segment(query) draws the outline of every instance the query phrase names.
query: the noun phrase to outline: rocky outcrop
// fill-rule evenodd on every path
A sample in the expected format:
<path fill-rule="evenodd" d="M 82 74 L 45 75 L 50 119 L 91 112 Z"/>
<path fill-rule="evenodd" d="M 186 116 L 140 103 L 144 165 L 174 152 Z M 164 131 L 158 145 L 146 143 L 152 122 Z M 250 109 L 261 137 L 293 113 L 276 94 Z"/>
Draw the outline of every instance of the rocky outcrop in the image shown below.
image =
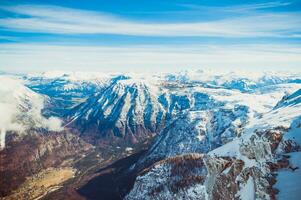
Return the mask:
<path fill-rule="evenodd" d="M 128 200 L 133 199 L 138 199 L 143 196 L 147 199 L 213 199 L 218 200 L 237 199 L 245 199 L 243 196 L 253 199 L 276 199 L 276 195 L 279 191 L 273 187 L 276 182 L 276 174 L 277 170 L 290 167 L 288 157 L 277 155 L 276 150 L 281 142 L 282 136 L 285 132 L 282 127 L 262 132 L 257 132 L 246 142 L 239 146 L 239 155 L 223 156 L 217 152 L 207 155 L 191 154 L 173 157 L 160 161 L 145 170 L 137 177 L 134 188 L 127 197 Z M 182 180 L 178 177 L 192 177 Z M 191 196 L 192 194 L 197 196 Z"/>

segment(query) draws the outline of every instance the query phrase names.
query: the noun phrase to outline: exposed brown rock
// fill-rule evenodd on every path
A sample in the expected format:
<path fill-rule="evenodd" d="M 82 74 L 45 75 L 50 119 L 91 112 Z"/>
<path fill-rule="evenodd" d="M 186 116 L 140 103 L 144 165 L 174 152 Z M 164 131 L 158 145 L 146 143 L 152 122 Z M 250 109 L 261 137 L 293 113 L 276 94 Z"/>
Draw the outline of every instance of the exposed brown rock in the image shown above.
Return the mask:
<path fill-rule="evenodd" d="M 242 169 L 243 169 L 244 163 L 242 160 L 233 160 L 230 166 L 228 165 L 230 168 L 228 172 L 226 173 L 223 172 L 217 175 L 213 186 L 212 193 L 211 195 L 213 199 L 221 199 L 219 200 L 226 199 L 237 199 L 239 198 L 235 195 L 239 189 L 239 182 L 236 181 L 237 176 L 241 173 Z"/>
<path fill-rule="evenodd" d="M 287 153 L 301 151 L 301 149 L 300 145 L 299 145 L 294 141 L 290 140 L 286 140 L 284 141 L 283 142 L 283 149 L 285 153 Z"/>

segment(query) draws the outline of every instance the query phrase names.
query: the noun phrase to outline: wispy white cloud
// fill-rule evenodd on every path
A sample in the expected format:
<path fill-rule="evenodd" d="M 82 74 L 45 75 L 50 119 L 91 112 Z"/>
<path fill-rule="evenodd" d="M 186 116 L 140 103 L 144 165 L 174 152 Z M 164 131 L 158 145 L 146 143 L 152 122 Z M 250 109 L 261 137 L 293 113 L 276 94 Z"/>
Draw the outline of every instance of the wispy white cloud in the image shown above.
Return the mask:
<path fill-rule="evenodd" d="M 292 4 L 293 3 L 286 1 L 287 2 L 275 1 L 273 2 L 257 3 L 253 4 L 243 5 L 231 7 L 225 8 L 227 9 L 235 12 L 236 11 L 251 11 L 264 9 L 271 8 L 287 6 Z"/>
<path fill-rule="evenodd" d="M 0 29 L 11 31 L 63 34 L 59 37 L 65 38 L 71 34 L 80 34 L 84 37 L 88 34 L 110 34 L 144 36 L 172 37 L 179 36 L 216 37 L 231 37 L 230 42 L 234 38 L 246 37 L 247 44 L 235 45 L 226 45 L 225 40 L 220 38 L 221 44 L 215 46 L 199 42 L 194 45 L 188 41 L 185 46 L 175 46 L 167 42 L 166 45 L 109 47 L 101 46 L 83 46 L 84 43 L 79 42 L 79 46 L 69 46 L 58 42 L 58 45 L 50 45 L 42 39 L 40 44 L 24 44 L 20 43 L 10 44 L 0 44 L 0 68 L 11 71 L 20 71 L 20 67 L 27 71 L 39 71 L 60 69 L 69 70 L 88 70 L 127 71 L 143 69 L 155 70 L 183 68 L 213 67 L 217 69 L 224 68 L 255 68 L 260 69 L 264 68 L 291 69 L 296 70 L 300 68 L 301 62 L 301 50 L 300 45 L 260 45 L 256 43 L 257 37 L 266 37 L 273 40 L 262 38 L 265 44 L 271 44 L 279 38 L 301 38 L 301 12 L 271 12 L 268 8 L 291 5 L 286 2 L 270 2 L 264 3 L 227 7 L 223 7 L 227 12 L 240 13 L 226 15 L 222 17 L 192 22 L 179 22 L 137 21 L 123 17 L 100 12 L 66 8 L 57 6 L 23 5 L 0 7 L 0 9 L 13 13 L 12 17 L 0 18 Z M 208 12 L 214 13 L 214 9 Z M 256 44 L 250 45 L 252 41 Z M 201 9 L 197 7 L 191 9 Z M 114 45 L 118 45 L 115 41 Z"/>
<path fill-rule="evenodd" d="M 52 6 L 22 5 L 17 6 L 3 7 L 0 8 L 7 11 L 18 14 L 18 17 L 4 18 L 0 19 L 0 27 L 11 30 L 25 32 L 53 33 L 56 34 L 114 34 L 125 35 L 148 36 L 162 36 L 166 37 L 183 36 L 202 36 L 225 37 L 297 37 L 296 33 L 301 32 L 301 14 L 297 12 L 295 13 L 259 13 L 255 15 L 235 17 L 212 21 L 176 23 L 140 22 L 122 18 L 117 16 L 110 15 L 103 13 Z M 276 6 L 276 2 L 269 4 L 258 4 L 252 5 L 253 9 L 263 7 Z M 250 7 L 239 9 L 251 9 Z M 22 17 L 23 14 L 27 17 Z M 280 2 L 279 5 L 284 4 Z"/>
<path fill-rule="evenodd" d="M 180 6 L 194 10 L 214 10 L 220 12 L 245 12 L 256 11 L 264 9 L 287 6 L 292 4 L 291 2 L 273 1 L 269 2 L 259 3 L 248 4 L 246 4 L 231 6 L 226 6 L 220 7 L 214 6 L 207 6 L 192 4 L 179 4 Z"/>
<path fill-rule="evenodd" d="M 242 45 L 194 46 L 195 47 L 180 46 L 168 47 L 160 46 L 107 47 L 83 46 L 56 46 L 37 44 L 0 44 L 0 68 L 9 71 L 20 71 L 21 66 L 24 71 L 41 71 L 62 69 L 72 71 L 77 70 L 98 71 L 160 71 L 176 69 L 186 69 L 207 67 L 217 69 L 240 69 L 261 70 L 265 69 L 300 70 L 301 60 L 301 48 L 297 46 L 285 45 Z"/>

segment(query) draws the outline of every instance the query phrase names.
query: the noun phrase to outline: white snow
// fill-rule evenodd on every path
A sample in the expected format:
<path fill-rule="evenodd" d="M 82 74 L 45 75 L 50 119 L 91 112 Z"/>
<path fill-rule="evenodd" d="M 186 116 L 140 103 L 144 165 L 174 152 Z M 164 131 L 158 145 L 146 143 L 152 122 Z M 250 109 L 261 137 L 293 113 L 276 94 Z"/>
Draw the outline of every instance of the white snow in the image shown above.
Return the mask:
<path fill-rule="evenodd" d="M 132 147 L 126 147 L 125 150 L 126 152 L 130 152 L 134 150 L 133 149 Z"/>
<path fill-rule="evenodd" d="M 207 193 L 206 186 L 202 184 L 197 184 L 192 187 L 189 187 L 187 190 L 187 195 L 189 198 L 190 199 L 194 199 L 209 200 L 209 197 Z"/>
<path fill-rule="evenodd" d="M 288 199 L 293 200 L 299 200 L 301 195 L 301 189 L 300 191 L 301 181 L 301 152 L 293 152 L 293 153 L 286 154 L 290 156 L 289 161 L 290 161 L 290 165 L 292 168 L 296 168 L 294 171 L 290 169 L 283 169 L 279 171 L 278 172 L 277 181 L 275 185 L 275 188 L 279 189 L 279 193 L 276 197 L 280 200 L 284 200 Z M 300 117 L 292 126 L 288 133 L 285 134 L 284 137 L 285 140 L 291 140 L 295 142 L 299 145 L 301 145 L 301 128 L 300 126 L 301 122 Z"/>
<path fill-rule="evenodd" d="M 300 118 L 296 118 L 298 119 L 295 121 L 299 123 L 294 123 L 291 125 L 291 129 L 285 134 L 283 138 L 285 139 L 283 140 L 291 140 L 295 142 L 299 145 L 301 146 L 301 117 Z M 299 114 L 301 115 L 301 113 Z"/>
<path fill-rule="evenodd" d="M 246 184 L 242 186 L 240 190 L 236 195 L 238 195 L 239 196 L 241 200 L 255 200 L 255 194 L 254 181 L 252 177 L 250 176 Z"/>
<path fill-rule="evenodd" d="M 289 159 L 292 166 L 293 167 L 297 167 L 299 168 L 294 171 L 286 169 L 281 170 L 278 172 L 277 181 L 274 187 L 279 189 L 279 194 L 277 195 L 277 199 L 282 200 L 299 200 L 301 196 L 301 152 L 293 152 L 295 153 L 291 153 L 287 154 L 292 157 Z"/>

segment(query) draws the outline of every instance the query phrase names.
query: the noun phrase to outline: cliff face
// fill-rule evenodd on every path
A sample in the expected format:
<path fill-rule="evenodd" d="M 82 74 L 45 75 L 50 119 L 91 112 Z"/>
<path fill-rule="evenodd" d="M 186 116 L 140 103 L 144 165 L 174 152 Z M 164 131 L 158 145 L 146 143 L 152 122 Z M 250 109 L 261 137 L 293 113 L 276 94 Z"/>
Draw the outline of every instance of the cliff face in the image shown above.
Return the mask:
<path fill-rule="evenodd" d="M 0 195 L 5 196 L 7 195 L 23 183 L 27 177 L 34 175 L 44 169 L 52 167 L 71 166 L 73 161 L 77 159 L 81 154 L 92 149 L 92 146 L 86 143 L 81 139 L 76 136 L 66 132 L 54 133 L 47 133 L 41 134 L 33 131 L 23 136 L 19 136 L 11 134 L 7 141 L 7 147 L 0 152 L 0 177 L 1 175 L 0 184 Z"/>
<path fill-rule="evenodd" d="M 214 151 L 205 158 L 205 161 L 208 171 L 206 188 L 210 199 L 244 199 L 247 197 L 253 199 L 275 199 L 275 195 L 277 192 L 273 187 L 276 181 L 274 172 L 281 168 L 289 166 L 280 165 L 282 164 L 277 158 L 281 155 L 276 155 L 276 150 L 282 139 L 281 134 L 286 133 L 276 129 L 263 132 L 256 132 L 254 136 L 251 137 L 249 141 L 239 144 L 237 155 L 230 155 L 226 156 L 227 152 L 224 152 L 219 155 L 218 148 L 216 154 Z"/>

